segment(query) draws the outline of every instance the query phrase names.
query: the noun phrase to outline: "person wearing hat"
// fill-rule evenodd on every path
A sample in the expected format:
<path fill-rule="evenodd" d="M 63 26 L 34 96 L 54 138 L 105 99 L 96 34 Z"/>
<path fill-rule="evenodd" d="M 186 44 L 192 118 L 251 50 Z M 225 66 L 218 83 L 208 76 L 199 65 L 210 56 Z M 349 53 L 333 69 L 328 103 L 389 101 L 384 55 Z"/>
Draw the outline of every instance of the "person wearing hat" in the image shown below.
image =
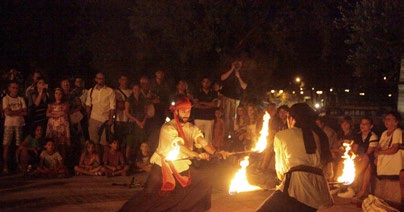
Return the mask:
<path fill-rule="evenodd" d="M 314 110 L 304 103 L 296 103 L 290 109 L 288 119 L 289 129 L 278 132 L 275 136 L 274 145 L 277 175 L 281 182 L 276 191 L 259 207 L 257 211 L 315 211 L 318 209 L 331 207 L 334 202 L 330 194 L 327 181 L 323 174 L 323 170 L 326 165 L 331 159 L 327 136 L 315 123 L 316 115 Z"/>
<path fill-rule="evenodd" d="M 209 160 L 210 156 L 216 154 L 215 148 L 205 140 L 202 133 L 198 127 L 188 122 L 190 115 L 192 104 L 186 96 L 177 98 L 175 105 L 171 106 L 171 110 L 174 114 L 174 119 L 164 124 L 161 128 L 158 147 L 152 156 L 150 161 L 153 165 L 143 190 L 135 195 L 124 204 L 120 211 L 132 211 L 135 209 L 139 211 L 205 211 L 210 209 L 211 205 L 211 186 L 207 176 L 191 166 L 191 158 L 202 159 Z M 167 161 L 166 158 L 175 145 L 179 145 L 179 153 L 177 157 L 179 160 Z M 217 154 L 226 159 L 229 152 L 221 151 Z M 200 154 L 193 149 L 194 145 L 198 148 L 202 148 L 206 151 Z"/>

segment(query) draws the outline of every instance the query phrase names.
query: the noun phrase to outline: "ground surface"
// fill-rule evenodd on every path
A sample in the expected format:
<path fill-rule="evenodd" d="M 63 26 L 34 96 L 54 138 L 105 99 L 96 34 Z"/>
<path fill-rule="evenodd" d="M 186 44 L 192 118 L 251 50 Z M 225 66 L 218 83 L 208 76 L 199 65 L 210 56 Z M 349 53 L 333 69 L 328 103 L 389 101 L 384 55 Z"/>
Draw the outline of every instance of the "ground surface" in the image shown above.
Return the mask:
<path fill-rule="evenodd" d="M 140 187 L 134 188 L 129 188 L 125 186 L 116 185 L 112 185 L 113 183 L 122 184 L 129 184 L 133 176 L 107 178 L 103 176 L 102 177 L 78 176 L 60 179 L 26 179 L 20 174 L 15 174 L 0 177 L 0 211 L 117 211 L 133 194 L 141 189 Z M 253 211 L 274 191 L 270 190 L 265 190 L 229 195 L 228 190 L 230 180 L 238 167 L 222 162 L 220 163 L 206 165 L 202 167 L 211 178 L 213 183 L 212 206 L 211 211 Z M 322 211 L 342 211 L 346 212 L 355 211 L 361 211 L 354 199 L 344 199 L 336 198 L 334 207 Z M 142 183 L 146 180 L 146 174 L 135 174 L 135 182 Z"/>

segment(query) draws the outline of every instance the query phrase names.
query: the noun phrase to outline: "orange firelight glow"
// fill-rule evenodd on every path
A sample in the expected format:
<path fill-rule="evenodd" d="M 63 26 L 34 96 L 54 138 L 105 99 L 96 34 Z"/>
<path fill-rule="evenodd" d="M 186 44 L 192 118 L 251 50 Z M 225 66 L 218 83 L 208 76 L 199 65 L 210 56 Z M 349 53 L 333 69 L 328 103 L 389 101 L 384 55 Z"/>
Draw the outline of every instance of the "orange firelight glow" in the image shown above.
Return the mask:
<path fill-rule="evenodd" d="M 165 159 L 165 160 L 170 161 L 176 160 L 178 157 L 178 155 L 180 151 L 180 146 L 178 144 L 178 140 L 174 140 L 172 143 L 172 149 L 167 155 Z"/>
<path fill-rule="evenodd" d="M 264 116 L 263 115 L 263 120 L 264 120 L 262 128 L 260 132 L 260 136 L 257 142 L 256 143 L 254 148 L 252 148 L 252 151 L 261 153 L 262 152 L 266 149 L 267 144 L 268 128 L 269 128 L 268 124 L 270 119 L 270 115 L 266 112 Z"/>
<path fill-rule="evenodd" d="M 345 185 L 351 185 L 355 178 L 355 169 L 354 160 L 356 156 L 354 153 L 349 154 L 350 149 L 351 151 L 351 145 L 353 144 L 353 140 L 351 143 L 343 143 L 343 145 L 345 148 L 345 152 L 343 156 L 341 157 L 345 159 L 343 163 L 344 165 L 343 172 L 342 176 L 338 177 L 337 181 L 342 183 Z"/>
<path fill-rule="evenodd" d="M 235 175 L 236 176 L 232 179 L 231 184 L 229 190 L 229 194 L 233 195 L 241 192 L 244 192 L 258 190 L 262 189 L 260 187 L 249 184 L 248 179 L 247 181 L 246 169 L 249 164 L 249 156 L 245 156 L 243 161 L 239 162 L 241 167 Z"/>
<path fill-rule="evenodd" d="M 249 184 L 248 180 L 247 179 L 246 169 L 249 164 L 249 156 L 245 156 L 243 161 L 239 162 L 241 167 L 235 175 L 235 176 L 231 182 L 229 190 L 229 194 L 236 194 L 236 193 L 252 191 L 261 189 L 260 187 Z M 260 132 L 260 136 L 258 140 L 255 145 L 255 147 L 251 149 L 251 151 L 260 153 L 264 151 L 267 145 L 268 128 L 268 124 L 270 119 L 270 115 L 266 112 L 263 118 L 264 122 L 263 121 L 263 126 Z"/>

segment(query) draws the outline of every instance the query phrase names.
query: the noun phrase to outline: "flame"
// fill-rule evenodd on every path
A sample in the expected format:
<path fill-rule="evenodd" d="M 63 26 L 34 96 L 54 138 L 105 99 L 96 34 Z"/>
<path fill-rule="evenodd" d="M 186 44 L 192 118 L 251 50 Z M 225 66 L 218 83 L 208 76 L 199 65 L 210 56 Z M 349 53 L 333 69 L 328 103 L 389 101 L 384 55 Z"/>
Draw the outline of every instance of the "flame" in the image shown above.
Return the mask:
<path fill-rule="evenodd" d="M 343 145 L 345 148 L 345 152 L 342 158 L 346 158 L 345 159 L 343 163 L 344 164 L 343 173 L 337 180 L 338 182 L 342 182 L 345 185 L 353 184 L 351 183 L 354 181 L 355 175 L 355 171 L 354 158 L 357 156 L 353 153 L 352 152 L 350 156 L 349 153 L 350 149 L 351 151 L 351 145 L 353 144 L 353 140 L 351 143 L 343 143 Z"/>
<path fill-rule="evenodd" d="M 264 120 L 262 128 L 260 132 L 260 136 L 257 142 L 256 143 L 254 148 L 252 148 L 252 151 L 261 153 L 262 152 L 266 149 L 267 144 L 268 128 L 269 127 L 268 124 L 270 119 L 270 115 L 266 112 L 264 116 L 263 115 L 263 120 Z"/>
<path fill-rule="evenodd" d="M 237 193 L 251 191 L 258 190 L 262 189 L 260 187 L 249 184 L 249 183 L 246 176 L 246 168 L 249 164 L 249 156 L 245 156 L 243 161 L 240 162 L 241 167 L 235 175 L 235 176 L 231 182 L 229 190 L 229 194 L 231 194 L 232 195 Z"/>
<path fill-rule="evenodd" d="M 178 140 L 174 140 L 171 145 L 172 145 L 173 148 L 172 149 L 167 155 L 165 158 L 165 160 L 170 161 L 176 160 L 180 151 L 180 146 L 178 144 Z"/>

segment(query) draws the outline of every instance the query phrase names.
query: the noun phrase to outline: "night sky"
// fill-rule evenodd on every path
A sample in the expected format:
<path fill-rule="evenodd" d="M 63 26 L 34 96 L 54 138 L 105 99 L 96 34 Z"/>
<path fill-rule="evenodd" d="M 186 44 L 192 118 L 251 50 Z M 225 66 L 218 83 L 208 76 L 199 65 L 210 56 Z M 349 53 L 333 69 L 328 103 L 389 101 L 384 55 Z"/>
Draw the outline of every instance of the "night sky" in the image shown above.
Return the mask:
<path fill-rule="evenodd" d="M 352 36 L 349 29 L 342 27 L 340 6 L 353 10 L 348 4 L 333 0 L 317 1 L 214 1 L 135 1 L 118 1 L 94 0 L 61 1 L 40 0 L 36 1 L 5 1 L 1 2 L 0 29 L 0 69 L 3 73 L 14 66 L 26 76 L 34 70 L 40 70 L 47 74 L 48 78 L 56 79 L 64 76 L 81 75 L 86 78 L 91 79 L 97 71 L 105 71 L 110 79 L 118 72 L 130 73 L 131 78 L 136 79 L 144 74 L 151 76 L 156 69 L 163 68 L 172 79 L 184 78 L 197 81 L 203 74 L 216 78 L 229 67 L 234 58 L 241 55 L 246 62 L 244 76 L 258 88 L 287 88 L 296 76 L 301 76 L 307 85 L 322 89 L 333 87 L 349 87 L 357 83 L 355 64 L 346 63 L 349 56 L 355 49 L 355 45 L 350 45 L 345 41 Z M 361 2 L 380 1 L 366 0 Z M 353 3 L 357 1 L 347 1 Z"/>

